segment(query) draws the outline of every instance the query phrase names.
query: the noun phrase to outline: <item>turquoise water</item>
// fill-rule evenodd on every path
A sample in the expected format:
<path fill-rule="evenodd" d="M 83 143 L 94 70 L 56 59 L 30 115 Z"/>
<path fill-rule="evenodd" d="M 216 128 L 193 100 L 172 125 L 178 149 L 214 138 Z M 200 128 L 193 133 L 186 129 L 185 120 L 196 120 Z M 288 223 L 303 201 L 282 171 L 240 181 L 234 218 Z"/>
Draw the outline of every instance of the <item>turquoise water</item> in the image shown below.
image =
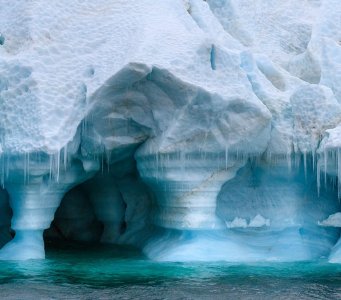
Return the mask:
<path fill-rule="evenodd" d="M 305 263 L 231 264 L 222 262 L 210 263 L 161 263 L 149 261 L 138 252 L 128 248 L 106 247 L 87 247 L 80 245 L 55 249 L 47 249 L 47 256 L 46 260 L 19 262 L 0 262 L 0 299 L 176 299 L 341 299 L 341 266 L 330 264 L 324 261 Z"/>

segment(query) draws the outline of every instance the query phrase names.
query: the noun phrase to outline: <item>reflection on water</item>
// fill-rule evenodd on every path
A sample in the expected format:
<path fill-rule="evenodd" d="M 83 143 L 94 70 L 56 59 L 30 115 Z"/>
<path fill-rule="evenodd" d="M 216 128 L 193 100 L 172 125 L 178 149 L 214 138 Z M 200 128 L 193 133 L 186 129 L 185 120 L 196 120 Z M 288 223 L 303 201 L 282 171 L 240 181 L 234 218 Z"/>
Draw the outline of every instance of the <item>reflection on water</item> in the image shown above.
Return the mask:
<path fill-rule="evenodd" d="M 341 299 L 341 266 L 330 264 L 324 261 L 299 263 L 275 263 L 240 265 L 221 262 L 211 263 L 161 263 L 149 261 L 138 252 L 130 248 L 107 247 L 85 247 L 81 245 L 47 250 L 47 260 L 40 260 L 21 262 L 0 262 L 0 299 L 7 299 L 118 299 L 256 299 Z"/>

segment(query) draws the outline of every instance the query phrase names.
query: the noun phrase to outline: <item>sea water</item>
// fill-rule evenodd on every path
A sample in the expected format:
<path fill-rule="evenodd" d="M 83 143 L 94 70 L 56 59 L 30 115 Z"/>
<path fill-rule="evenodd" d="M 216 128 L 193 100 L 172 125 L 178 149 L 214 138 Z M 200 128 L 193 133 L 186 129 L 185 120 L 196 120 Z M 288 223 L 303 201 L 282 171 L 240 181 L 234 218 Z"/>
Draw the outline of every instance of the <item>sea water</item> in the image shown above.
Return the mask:
<path fill-rule="evenodd" d="M 233 264 L 224 262 L 206 263 L 174 263 L 154 262 L 149 260 L 136 250 L 130 248 L 81 245 L 76 244 L 55 248 L 47 248 L 47 255 L 45 260 L 36 260 L 17 262 L 0 262 L 0 299 L 149 299 L 300 299 L 341 299 L 341 266 L 328 263 L 324 260 L 314 262 L 284 263 Z"/>

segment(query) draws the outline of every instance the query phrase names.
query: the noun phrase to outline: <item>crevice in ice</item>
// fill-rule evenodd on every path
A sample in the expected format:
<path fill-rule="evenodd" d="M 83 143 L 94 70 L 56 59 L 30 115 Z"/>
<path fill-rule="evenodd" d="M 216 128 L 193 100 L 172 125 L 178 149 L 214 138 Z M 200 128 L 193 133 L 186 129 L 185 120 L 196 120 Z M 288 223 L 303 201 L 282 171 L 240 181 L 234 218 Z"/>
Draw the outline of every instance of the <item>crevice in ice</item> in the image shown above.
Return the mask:
<path fill-rule="evenodd" d="M 189 15 L 190 14 L 191 16 L 191 5 L 189 1 L 190 0 L 183 0 L 183 3 L 185 8 Z"/>
<path fill-rule="evenodd" d="M 210 56 L 210 60 L 211 68 L 212 70 L 216 70 L 216 54 L 215 45 L 212 45 L 211 47 Z"/>

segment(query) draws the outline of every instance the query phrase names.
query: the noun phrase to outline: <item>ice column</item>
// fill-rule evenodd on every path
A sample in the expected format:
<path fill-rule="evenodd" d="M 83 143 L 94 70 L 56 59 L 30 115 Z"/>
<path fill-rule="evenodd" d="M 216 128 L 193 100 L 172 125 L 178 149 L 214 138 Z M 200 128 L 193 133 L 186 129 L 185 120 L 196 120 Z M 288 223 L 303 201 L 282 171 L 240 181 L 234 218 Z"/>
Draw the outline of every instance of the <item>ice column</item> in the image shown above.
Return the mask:
<path fill-rule="evenodd" d="M 218 155 L 210 153 L 203 154 L 195 153 L 191 154 L 179 153 L 169 153 L 165 154 L 137 155 L 138 168 L 142 179 L 150 186 L 156 196 L 157 200 L 158 210 L 154 218 L 155 224 L 166 228 L 185 230 L 221 229 L 225 226 L 215 214 L 217 196 L 223 184 L 230 179 L 234 177 L 236 170 L 241 166 L 235 167 L 235 162 L 230 161 L 228 162 L 222 161 Z"/>
<path fill-rule="evenodd" d="M 91 176 L 91 172 L 85 172 L 83 168 L 83 164 L 77 160 L 65 170 L 59 170 L 58 178 L 58 182 L 48 174 L 38 168 L 30 169 L 30 176 L 28 181 L 23 181 L 22 172 L 17 170 L 11 171 L 9 176 L 4 184 L 10 196 L 10 204 L 13 211 L 12 224 L 11 226 L 16 232 L 14 239 L 4 246 L 0 251 L 0 259 L 9 260 L 42 259 L 45 255 L 43 237 L 43 231 L 48 228 L 54 217 L 54 214 L 60 204 L 65 193 L 73 187 Z"/>

